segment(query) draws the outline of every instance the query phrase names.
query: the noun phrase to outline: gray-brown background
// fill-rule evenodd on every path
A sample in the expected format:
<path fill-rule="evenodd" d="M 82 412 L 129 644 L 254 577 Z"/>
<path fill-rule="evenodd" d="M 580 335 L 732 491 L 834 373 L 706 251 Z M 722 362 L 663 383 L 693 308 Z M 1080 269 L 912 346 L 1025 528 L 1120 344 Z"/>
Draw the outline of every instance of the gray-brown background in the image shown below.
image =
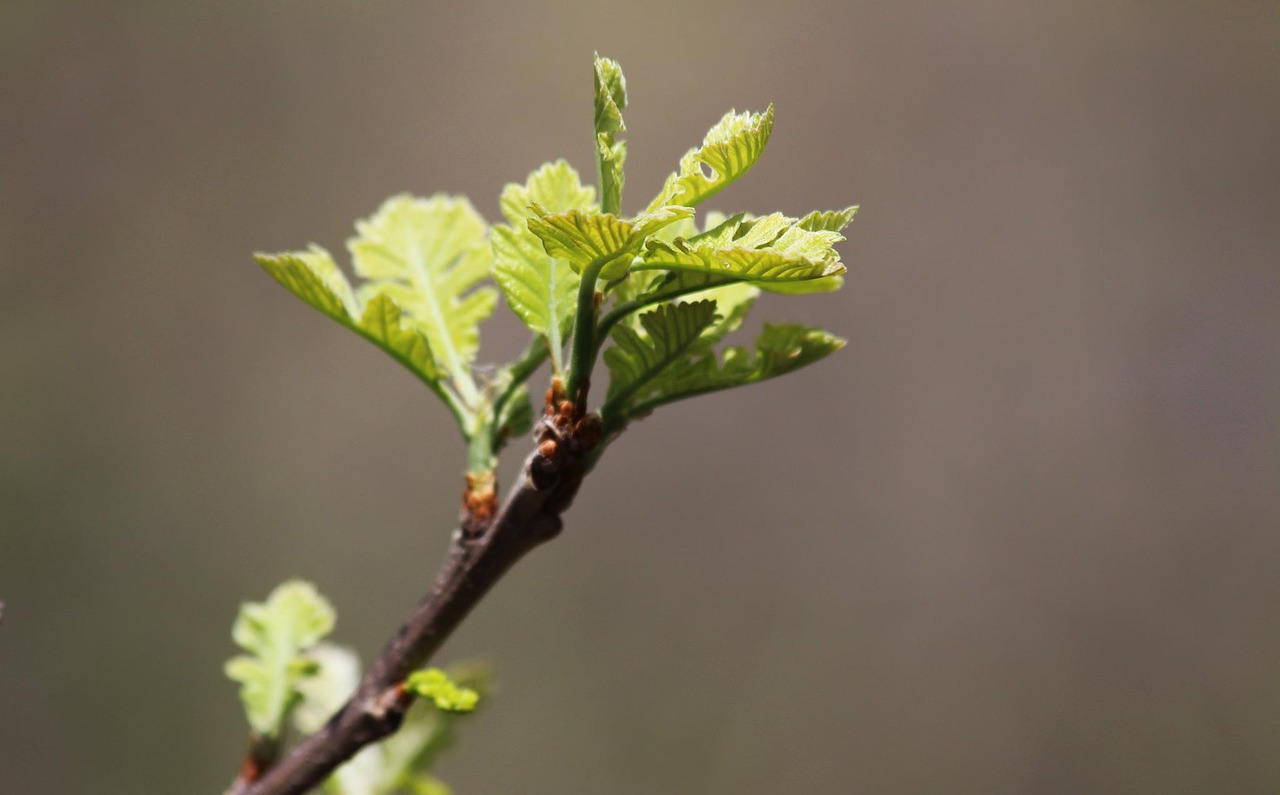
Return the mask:
<path fill-rule="evenodd" d="M 339 251 L 352 223 L 392 192 L 466 192 L 490 218 L 503 184 L 560 155 L 590 174 L 590 55 L 595 48 L 622 61 L 631 89 L 627 208 L 634 211 L 724 109 L 778 105 L 775 139 L 758 169 L 715 202 L 722 210 L 804 210 L 863 204 L 843 251 L 852 276 L 837 296 L 763 302 L 762 315 L 822 322 L 851 340 L 842 354 L 796 377 L 668 409 L 632 429 L 586 486 L 562 538 L 517 569 L 447 648 L 446 658 L 485 654 L 499 665 L 502 689 L 442 771 L 461 793 L 887 793 L 1274 792 L 1280 790 L 1280 286 L 1280 12 L 1274 2 L 662 3 L 158 2 L 4 3 L 0 8 L 0 599 L 0 791 L 7 793 L 218 792 L 233 773 L 244 736 L 234 689 L 220 674 L 235 606 L 292 574 L 313 579 L 341 608 L 337 638 L 372 654 L 425 587 L 455 516 L 462 450 L 442 408 L 392 361 L 288 296 L 257 269 L 248 253 L 319 242 Z M 485 336 L 495 359 L 521 347 L 515 323 L 500 321 Z"/>

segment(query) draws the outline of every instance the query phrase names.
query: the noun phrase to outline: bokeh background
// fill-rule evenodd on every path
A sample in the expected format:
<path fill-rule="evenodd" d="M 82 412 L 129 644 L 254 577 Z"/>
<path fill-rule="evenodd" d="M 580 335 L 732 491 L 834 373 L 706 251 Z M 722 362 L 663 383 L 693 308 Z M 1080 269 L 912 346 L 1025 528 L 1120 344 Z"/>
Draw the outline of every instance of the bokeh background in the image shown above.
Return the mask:
<path fill-rule="evenodd" d="M 1280 8 L 1269 2 L 790 2 L 786 3 L 62 2 L 0 3 L 0 600 L 0 793 L 220 792 L 235 770 L 244 736 L 235 689 L 221 674 L 236 606 L 293 574 L 314 580 L 341 609 L 336 638 L 371 656 L 427 587 L 457 513 L 462 448 L 443 408 L 392 361 L 284 293 L 248 257 L 315 241 L 339 251 L 355 220 L 398 191 L 467 193 L 493 219 L 501 186 L 562 155 L 591 175 L 590 60 L 593 49 L 621 60 L 631 88 L 626 209 L 635 211 L 722 111 L 778 105 L 775 137 L 758 168 L 714 203 L 733 212 L 864 206 L 842 249 L 852 275 L 836 296 L 764 300 L 759 315 L 819 322 L 851 340 L 843 353 L 795 377 L 666 409 L 628 432 L 585 487 L 561 537 L 511 573 L 440 658 L 484 656 L 497 663 L 502 689 L 441 771 L 460 793 L 1267 793 L 1280 789 Z M 484 332 L 495 361 L 523 347 L 518 325 L 504 318 Z"/>

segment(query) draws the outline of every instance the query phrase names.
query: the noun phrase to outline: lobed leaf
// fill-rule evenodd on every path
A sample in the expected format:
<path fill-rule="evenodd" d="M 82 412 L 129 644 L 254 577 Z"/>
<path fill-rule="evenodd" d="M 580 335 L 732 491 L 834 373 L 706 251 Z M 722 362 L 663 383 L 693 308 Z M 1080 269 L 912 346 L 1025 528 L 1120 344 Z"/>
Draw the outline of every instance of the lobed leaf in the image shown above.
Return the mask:
<path fill-rule="evenodd" d="M 859 208 L 855 205 L 839 211 L 814 211 L 801 218 L 798 224 L 801 228 L 811 231 L 823 231 L 842 232 L 853 220 Z"/>
<path fill-rule="evenodd" d="M 401 322 L 402 311 L 399 305 L 387 295 L 376 295 L 362 309 L 349 284 L 328 252 L 314 245 L 307 251 L 276 254 L 258 254 L 254 257 L 272 277 L 309 305 L 377 345 L 438 392 L 444 374 L 436 364 L 425 336 L 418 330 Z"/>
<path fill-rule="evenodd" d="M 495 260 L 492 273 L 513 312 L 535 333 L 546 336 L 557 370 L 562 348 L 572 322 L 580 278 L 566 260 L 552 257 L 529 228 L 528 223 L 533 214 L 532 206 L 537 205 L 553 213 L 561 213 L 573 210 L 590 211 L 594 209 L 594 189 L 581 185 L 578 173 L 566 162 L 561 160 L 543 166 L 529 175 L 525 185 L 510 184 L 503 191 L 499 205 L 511 224 L 493 227 L 492 242 Z"/>
<path fill-rule="evenodd" d="M 833 246 L 844 238 L 836 232 L 824 229 L 812 230 L 802 228 L 798 220 L 776 213 L 758 218 L 747 218 L 745 214 L 734 216 L 689 239 L 677 239 L 669 243 L 651 239 L 632 267 L 633 272 L 652 270 L 687 271 L 755 283 L 767 289 L 774 285 L 826 280 L 826 285 L 846 270 Z"/>
<path fill-rule="evenodd" d="M 678 170 L 669 176 L 659 194 L 649 206 L 650 210 L 669 204 L 694 206 L 723 189 L 744 174 L 758 161 L 771 135 L 774 122 L 774 109 L 771 104 L 764 113 L 737 113 L 731 110 L 707 133 L 700 148 L 690 150 L 681 159 Z"/>
<path fill-rule="evenodd" d="M 714 352 L 700 358 L 688 360 L 681 366 L 673 368 L 629 404 L 630 416 L 643 415 L 657 406 L 693 396 L 759 382 L 792 372 L 819 360 L 844 346 L 846 341 L 825 331 L 796 324 L 766 324 L 754 345 L 754 355 L 744 347 L 730 347 L 720 359 Z"/>
<path fill-rule="evenodd" d="M 294 580 L 278 586 L 264 602 L 243 604 L 232 629 L 233 641 L 248 653 L 230 659 L 225 666 L 225 675 L 241 684 L 241 697 L 250 726 L 260 735 L 277 737 L 284 720 L 301 699 L 300 688 L 303 681 L 316 673 L 316 664 L 304 654 L 333 629 L 336 616 L 332 607 L 310 583 Z"/>
<path fill-rule="evenodd" d="M 643 333 L 625 325 L 616 326 L 612 335 L 615 345 L 604 352 L 604 359 L 610 371 L 610 383 L 604 410 L 625 406 L 665 369 L 679 361 L 697 342 L 700 336 L 716 319 L 716 305 L 714 301 L 665 304 L 639 317 Z"/>
<path fill-rule="evenodd" d="M 437 195 L 425 200 L 402 194 L 387 200 L 373 216 L 356 224 L 357 236 L 347 242 L 356 272 L 367 280 L 356 293 L 365 302 L 381 294 L 392 299 L 401 309 L 401 319 L 425 337 L 434 359 L 451 378 L 468 404 L 474 404 L 478 395 L 470 370 L 479 344 L 478 324 L 492 313 L 498 296 L 491 287 L 473 288 L 490 273 L 492 254 L 486 239 L 487 225 L 466 199 Z"/>
<path fill-rule="evenodd" d="M 666 226 L 691 216 L 693 211 L 684 207 L 663 207 L 627 222 L 611 214 L 576 210 L 555 214 L 536 204 L 537 215 L 529 219 L 528 228 L 541 240 L 547 255 L 565 259 L 576 274 L 595 269 L 599 277 L 607 280 L 619 278 L 626 274 L 637 251 L 649 236 Z"/>

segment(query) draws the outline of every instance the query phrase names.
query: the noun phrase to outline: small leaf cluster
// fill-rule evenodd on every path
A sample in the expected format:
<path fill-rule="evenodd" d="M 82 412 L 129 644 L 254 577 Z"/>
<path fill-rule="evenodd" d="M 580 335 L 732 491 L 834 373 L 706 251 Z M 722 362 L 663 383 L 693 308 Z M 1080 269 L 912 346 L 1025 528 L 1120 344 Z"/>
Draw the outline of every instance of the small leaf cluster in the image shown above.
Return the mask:
<path fill-rule="evenodd" d="M 234 657 L 224 666 L 228 677 L 241 683 L 241 697 L 255 745 L 277 753 L 289 725 L 303 736 L 318 732 L 356 690 L 360 676 L 360 662 L 354 650 L 325 641 L 335 624 L 335 612 L 326 599 L 309 583 L 293 579 L 277 587 L 264 602 L 243 604 L 233 628 L 233 640 L 250 654 Z M 486 666 L 472 663 L 447 672 L 433 667 L 410 674 L 404 688 L 421 698 L 408 711 L 400 731 L 383 743 L 364 749 L 327 779 L 323 789 L 330 795 L 448 795 L 450 789 L 431 773 L 438 756 L 457 741 L 457 719 L 475 710 L 490 687 L 491 674 Z"/>
<path fill-rule="evenodd" d="M 761 157 L 773 132 L 774 112 L 729 112 L 685 156 L 641 214 L 626 216 L 620 211 L 624 184 L 626 81 L 616 61 L 596 56 L 594 116 L 597 187 L 585 185 L 570 164 L 560 159 L 534 170 L 522 184 L 508 184 L 499 200 L 504 221 L 490 226 L 463 196 L 393 197 L 357 227 L 347 246 L 358 284 L 352 284 L 329 252 L 317 247 L 257 257 L 274 278 L 309 305 L 383 349 L 435 392 L 454 415 L 469 446 L 469 472 L 490 472 L 506 439 L 529 430 L 533 414 L 525 382 L 546 361 L 558 390 L 584 412 L 595 364 L 602 354 L 610 375 L 607 392 L 598 410 L 607 443 L 632 421 L 669 402 L 774 378 L 815 362 L 841 347 L 844 341 L 820 329 L 791 323 L 767 324 L 752 345 L 721 347 L 723 339 L 741 326 L 761 291 L 795 295 L 838 290 L 846 270 L 835 247 L 857 210 L 816 211 L 804 216 L 705 213 L 699 225 L 699 206 L 748 172 Z M 533 335 L 525 353 L 487 378 L 478 377 L 479 324 L 495 310 L 500 295 Z"/>

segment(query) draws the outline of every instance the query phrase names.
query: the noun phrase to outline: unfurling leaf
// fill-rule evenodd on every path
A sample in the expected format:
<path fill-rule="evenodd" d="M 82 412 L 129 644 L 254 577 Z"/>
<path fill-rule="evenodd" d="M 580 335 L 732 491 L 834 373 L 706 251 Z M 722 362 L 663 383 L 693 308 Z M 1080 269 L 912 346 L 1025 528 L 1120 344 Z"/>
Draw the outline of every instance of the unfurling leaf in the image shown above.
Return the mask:
<path fill-rule="evenodd" d="M 744 174 L 757 162 L 770 138 L 774 122 L 774 110 L 771 104 L 764 113 L 737 113 L 731 110 L 706 134 L 701 148 L 691 150 L 682 157 L 678 171 L 669 176 L 662 190 L 650 205 L 650 210 L 666 205 L 674 204 L 694 206 L 718 192 Z"/>
<path fill-rule="evenodd" d="M 311 648 L 332 630 L 335 620 L 334 608 L 309 583 L 293 580 L 278 586 L 265 602 L 243 604 L 231 631 L 234 641 L 249 654 L 232 658 L 225 666 L 225 675 L 241 684 L 241 696 L 250 725 L 255 732 L 264 736 L 278 736 L 283 721 L 301 697 L 299 689 L 303 681 L 316 672 L 316 663 L 305 655 Z"/>
<path fill-rule="evenodd" d="M 626 326 L 617 326 L 613 332 L 615 346 L 605 351 L 604 359 L 610 371 L 610 385 L 604 409 L 605 413 L 624 407 L 667 367 L 678 361 L 686 354 L 715 319 L 716 304 L 713 300 L 666 304 L 639 317 L 643 333 Z"/>
<path fill-rule="evenodd" d="M 382 348 L 442 397 L 466 428 L 466 413 L 474 408 L 479 394 L 469 369 L 478 347 L 478 325 L 496 306 L 496 292 L 490 287 L 473 288 L 488 275 L 492 258 L 484 222 L 466 200 L 439 195 L 425 200 L 403 195 L 388 199 L 373 217 L 357 223 L 358 236 L 348 242 L 356 272 L 366 280 L 354 291 L 329 252 L 315 245 L 305 251 L 255 255 L 258 261 L 269 274 L 306 303 Z M 444 383 L 450 379 L 462 397 L 465 409 Z"/>
<path fill-rule="evenodd" d="M 502 194 L 499 205 L 511 224 L 493 227 L 492 241 L 495 258 L 493 274 L 512 310 L 535 333 L 545 336 L 558 372 L 565 337 L 572 321 L 580 278 L 566 260 L 554 258 L 548 254 L 539 238 L 529 230 L 528 221 L 535 214 L 531 207 L 536 204 L 554 214 L 573 210 L 590 211 L 594 210 L 594 189 L 581 185 L 578 175 L 564 160 L 545 165 L 530 175 L 525 185 L 507 185 Z"/>
<path fill-rule="evenodd" d="M 542 242 L 547 255 L 566 260 L 576 273 L 580 274 L 593 269 L 598 277 L 606 280 L 617 279 L 626 274 L 636 253 L 647 237 L 664 227 L 691 216 L 693 211 L 684 207 L 665 207 L 627 221 L 610 214 L 587 212 L 576 210 L 555 214 L 535 204 L 538 215 L 528 220 L 528 227 Z"/>
<path fill-rule="evenodd" d="M 625 78 L 618 63 L 612 59 L 602 58 L 596 54 L 594 64 L 595 102 L 594 125 L 596 136 L 597 161 L 602 205 L 605 211 L 616 214 L 620 212 L 622 192 L 624 181 L 625 142 L 617 140 L 617 133 L 626 131 L 621 112 L 627 105 Z"/>
<path fill-rule="evenodd" d="M 859 208 L 855 205 L 839 211 L 814 211 L 801 218 L 798 224 L 801 228 L 811 231 L 823 231 L 842 232 L 853 220 Z"/>
<path fill-rule="evenodd" d="M 473 711 L 479 703 L 480 694 L 473 689 L 461 686 L 451 680 L 445 672 L 438 668 L 428 668 L 411 674 L 406 681 L 406 688 L 423 698 L 427 699 L 442 711 L 453 713 L 465 713 Z"/>
<path fill-rule="evenodd" d="M 443 711 L 429 699 L 411 706 L 399 731 L 379 744 L 367 746 L 335 771 L 322 787 L 329 795 L 398 795 L 403 792 L 449 792 L 448 788 L 431 773 L 438 755 L 455 742 L 457 732 L 455 723 L 464 713 Z M 356 689 L 360 676 L 359 660 L 350 649 L 322 642 L 309 653 L 319 669 L 316 675 L 300 685 L 304 700 L 293 715 L 294 725 L 303 735 L 318 731 Z M 483 698 L 489 687 L 489 668 L 472 665 L 453 668 L 449 680 L 458 692 L 472 692 Z"/>

